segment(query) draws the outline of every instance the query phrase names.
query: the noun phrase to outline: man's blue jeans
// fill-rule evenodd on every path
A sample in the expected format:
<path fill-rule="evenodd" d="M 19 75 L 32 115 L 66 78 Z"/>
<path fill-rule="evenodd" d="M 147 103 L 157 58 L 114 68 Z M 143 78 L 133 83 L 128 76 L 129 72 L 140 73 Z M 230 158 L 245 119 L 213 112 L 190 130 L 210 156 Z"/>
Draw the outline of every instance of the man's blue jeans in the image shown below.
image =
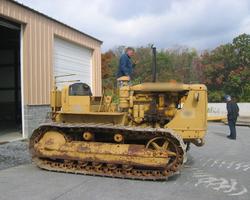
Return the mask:
<path fill-rule="evenodd" d="M 228 123 L 230 130 L 230 136 L 232 139 L 236 139 L 236 126 L 235 128 L 236 124 L 237 118 L 235 119 L 228 119 Z"/>

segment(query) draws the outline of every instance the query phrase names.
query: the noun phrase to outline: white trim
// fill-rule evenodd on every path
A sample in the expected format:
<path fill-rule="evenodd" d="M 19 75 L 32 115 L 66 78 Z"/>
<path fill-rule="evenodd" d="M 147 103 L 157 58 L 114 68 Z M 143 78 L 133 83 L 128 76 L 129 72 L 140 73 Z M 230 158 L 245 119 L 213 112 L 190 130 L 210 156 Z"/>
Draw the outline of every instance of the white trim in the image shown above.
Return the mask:
<path fill-rule="evenodd" d="M 21 104 L 22 120 L 22 137 L 24 138 L 28 138 L 28 133 L 24 130 L 27 130 L 25 122 L 24 111 L 24 72 L 23 55 L 23 38 L 24 30 L 24 26 L 25 25 L 21 24 L 20 37 L 20 63 L 21 79 Z"/>

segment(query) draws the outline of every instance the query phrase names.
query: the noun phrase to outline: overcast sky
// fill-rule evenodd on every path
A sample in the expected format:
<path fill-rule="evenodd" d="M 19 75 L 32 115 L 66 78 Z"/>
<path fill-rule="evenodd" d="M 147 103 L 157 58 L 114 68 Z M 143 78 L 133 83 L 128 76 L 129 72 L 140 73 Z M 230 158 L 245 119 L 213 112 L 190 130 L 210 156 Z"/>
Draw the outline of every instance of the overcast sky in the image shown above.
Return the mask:
<path fill-rule="evenodd" d="M 220 44 L 230 42 L 236 36 L 242 33 L 246 33 L 250 34 L 250 0 L 17 0 L 20 2 L 32 8 L 48 15 L 58 20 L 76 28 L 101 40 L 104 42 L 102 47 L 103 51 L 119 45 L 134 46 L 144 46 L 150 43 L 155 45 L 159 48 L 168 48 L 177 45 L 184 45 L 190 47 L 194 47 L 200 50 L 212 48 Z"/>

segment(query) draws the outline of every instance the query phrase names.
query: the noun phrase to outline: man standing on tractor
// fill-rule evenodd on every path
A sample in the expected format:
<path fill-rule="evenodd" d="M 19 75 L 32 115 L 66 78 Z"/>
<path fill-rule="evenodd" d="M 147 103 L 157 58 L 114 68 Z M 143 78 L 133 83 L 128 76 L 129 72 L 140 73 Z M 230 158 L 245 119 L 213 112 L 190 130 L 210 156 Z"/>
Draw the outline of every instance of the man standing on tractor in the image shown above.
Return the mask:
<path fill-rule="evenodd" d="M 134 48 L 130 47 L 127 47 L 124 54 L 122 54 L 122 56 L 120 58 L 119 62 L 119 66 L 117 74 L 117 79 L 123 76 L 127 76 L 130 81 L 131 79 L 131 77 L 133 70 L 134 65 L 135 67 L 135 63 L 133 63 L 132 58 L 133 57 L 135 52 Z"/>

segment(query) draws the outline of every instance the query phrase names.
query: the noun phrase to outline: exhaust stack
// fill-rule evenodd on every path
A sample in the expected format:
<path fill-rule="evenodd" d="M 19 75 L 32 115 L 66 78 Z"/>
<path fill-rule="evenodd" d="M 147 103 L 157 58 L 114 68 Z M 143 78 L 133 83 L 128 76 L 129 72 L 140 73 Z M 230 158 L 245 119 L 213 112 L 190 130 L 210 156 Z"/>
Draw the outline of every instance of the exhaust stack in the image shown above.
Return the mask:
<path fill-rule="evenodd" d="M 153 44 L 151 47 L 152 51 L 152 82 L 156 82 L 157 80 L 157 70 L 156 55 L 156 46 L 155 48 Z"/>

